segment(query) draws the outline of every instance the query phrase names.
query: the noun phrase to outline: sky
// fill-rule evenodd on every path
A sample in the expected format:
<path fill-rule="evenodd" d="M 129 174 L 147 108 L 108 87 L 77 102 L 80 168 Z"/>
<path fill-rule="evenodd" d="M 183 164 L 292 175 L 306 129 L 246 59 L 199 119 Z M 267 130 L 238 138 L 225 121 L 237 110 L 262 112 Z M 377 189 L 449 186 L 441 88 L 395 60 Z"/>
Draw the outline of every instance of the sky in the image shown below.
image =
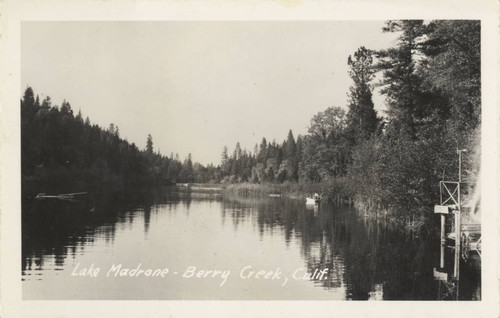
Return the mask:
<path fill-rule="evenodd" d="M 120 136 L 144 150 L 148 134 L 152 134 L 154 150 L 166 155 L 178 153 L 182 160 L 191 152 L 193 160 L 205 164 L 219 164 L 223 147 L 228 145 L 230 154 L 237 142 L 251 152 L 264 136 L 269 141 L 283 142 L 291 129 L 295 137 L 306 134 L 310 120 L 314 115 L 330 106 L 338 106 L 347 109 L 347 94 L 351 81 L 348 75 L 347 57 L 362 46 L 372 49 L 386 48 L 394 45 L 395 35 L 382 32 L 383 21 L 272 21 L 242 22 L 209 21 L 129 22 L 86 22 L 23 22 L 21 26 L 21 93 L 29 85 L 42 99 L 50 95 L 53 105 L 60 105 L 64 99 L 69 102 L 75 114 L 80 110 L 84 118 L 89 116 L 91 123 L 107 128 L 111 122 L 120 129 Z M 380 111 L 384 108 L 383 97 L 374 92 L 375 108 Z"/>

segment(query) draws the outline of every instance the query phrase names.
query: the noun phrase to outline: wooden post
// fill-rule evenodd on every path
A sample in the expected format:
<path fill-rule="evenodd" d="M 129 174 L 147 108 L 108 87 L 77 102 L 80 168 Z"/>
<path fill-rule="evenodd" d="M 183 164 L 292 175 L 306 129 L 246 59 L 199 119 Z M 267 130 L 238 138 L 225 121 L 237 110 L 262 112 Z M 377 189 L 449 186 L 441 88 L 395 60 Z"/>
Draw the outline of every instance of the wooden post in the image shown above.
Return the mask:
<path fill-rule="evenodd" d="M 461 176 L 462 152 L 466 152 L 466 149 L 457 150 L 459 157 L 459 177 L 457 187 L 457 201 L 458 205 L 456 213 L 455 231 L 456 235 L 455 246 L 455 277 L 459 280 L 459 269 L 461 253 L 461 212 L 462 208 L 461 203 Z"/>
<path fill-rule="evenodd" d="M 442 188 L 443 185 L 441 181 L 440 183 L 440 202 L 441 206 L 443 204 L 443 200 L 442 193 L 443 193 Z"/>
<path fill-rule="evenodd" d="M 455 258 L 454 275 L 458 280 L 459 276 L 459 266 L 461 251 L 460 252 L 461 238 L 461 194 L 460 183 L 458 183 L 457 188 L 458 186 L 457 202 L 458 204 L 457 209 L 455 212 Z"/>
<path fill-rule="evenodd" d="M 440 243 L 441 241 L 440 247 L 441 245 L 440 254 L 440 268 L 444 268 L 444 263 L 445 245 L 446 241 L 445 224 L 445 215 L 441 213 L 440 217 L 441 221 L 441 234 Z M 442 206 L 443 202 L 443 182 L 442 180 L 439 184 L 440 190 L 440 203 Z"/>
<path fill-rule="evenodd" d="M 459 175 L 458 182 L 461 182 L 461 155 L 462 151 L 461 150 L 457 150 L 459 157 Z"/>
<path fill-rule="evenodd" d="M 440 268 L 444 268 L 444 260 L 445 242 L 445 215 L 443 214 L 442 213 L 440 217 L 441 219 L 441 242 L 440 247 L 441 245 L 440 256 Z"/>
<path fill-rule="evenodd" d="M 458 181 L 460 184 L 461 180 L 461 167 L 462 159 L 461 161 L 462 153 L 462 152 L 466 152 L 468 150 L 464 149 L 460 149 L 462 150 L 457 149 L 457 152 L 459 156 L 459 176 Z"/>

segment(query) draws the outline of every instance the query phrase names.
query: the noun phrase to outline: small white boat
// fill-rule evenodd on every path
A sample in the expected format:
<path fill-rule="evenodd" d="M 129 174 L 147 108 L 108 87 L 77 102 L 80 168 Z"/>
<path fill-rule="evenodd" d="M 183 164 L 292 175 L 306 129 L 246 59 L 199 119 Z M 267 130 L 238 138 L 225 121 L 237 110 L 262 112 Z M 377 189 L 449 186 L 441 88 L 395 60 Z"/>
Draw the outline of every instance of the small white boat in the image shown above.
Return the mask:
<path fill-rule="evenodd" d="M 321 201 L 321 197 L 317 194 L 315 194 L 311 197 L 306 197 L 306 205 L 310 205 L 319 204 Z"/>

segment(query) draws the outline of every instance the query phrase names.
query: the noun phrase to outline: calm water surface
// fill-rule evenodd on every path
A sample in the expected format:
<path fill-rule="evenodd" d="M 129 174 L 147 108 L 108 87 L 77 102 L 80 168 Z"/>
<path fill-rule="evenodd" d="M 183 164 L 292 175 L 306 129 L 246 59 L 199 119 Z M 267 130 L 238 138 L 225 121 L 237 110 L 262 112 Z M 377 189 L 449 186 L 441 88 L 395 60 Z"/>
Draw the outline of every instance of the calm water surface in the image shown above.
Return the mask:
<path fill-rule="evenodd" d="M 453 299 L 446 282 L 434 279 L 434 270 L 439 264 L 439 238 L 429 235 L 418 236 L 406 234 L 386 222 L 369 220 L 356 216 L 355 211 L 322 203 L 318 208 L 306 207 L 304 202 L 277 198 L 254 199 L 242 198 L 226 198 L 216 191 L 190 191 L 180 188 L 166 188 L 96 197 L 89 213 L 89 206 L 58 202 L 25 202 L 23 209 L 22 274 L 23 299 L 180 300 L 388 300 Z M 480 299 L 480 270 L 476 266 L 462 266 L 459 299 Z"/>

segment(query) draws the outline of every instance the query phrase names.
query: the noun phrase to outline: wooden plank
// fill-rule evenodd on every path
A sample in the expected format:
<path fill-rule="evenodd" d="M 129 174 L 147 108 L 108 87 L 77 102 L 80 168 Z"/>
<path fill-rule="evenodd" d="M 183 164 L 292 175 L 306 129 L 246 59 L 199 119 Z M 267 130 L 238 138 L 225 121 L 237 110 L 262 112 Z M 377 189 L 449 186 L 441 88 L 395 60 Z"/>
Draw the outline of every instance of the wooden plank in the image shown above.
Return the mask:
<path fill-rule="evenodd" d="M 466 231 L 472 233 L 480 233 L 481 231 L 481 224 L 462 224 L 462 231 Z"/>
<path fill-rule="evenodd" d="M 445 205 L 435 205 L 434 208 L 434 213 L 437 214 L 449 214 L 450 207 Z"/>

